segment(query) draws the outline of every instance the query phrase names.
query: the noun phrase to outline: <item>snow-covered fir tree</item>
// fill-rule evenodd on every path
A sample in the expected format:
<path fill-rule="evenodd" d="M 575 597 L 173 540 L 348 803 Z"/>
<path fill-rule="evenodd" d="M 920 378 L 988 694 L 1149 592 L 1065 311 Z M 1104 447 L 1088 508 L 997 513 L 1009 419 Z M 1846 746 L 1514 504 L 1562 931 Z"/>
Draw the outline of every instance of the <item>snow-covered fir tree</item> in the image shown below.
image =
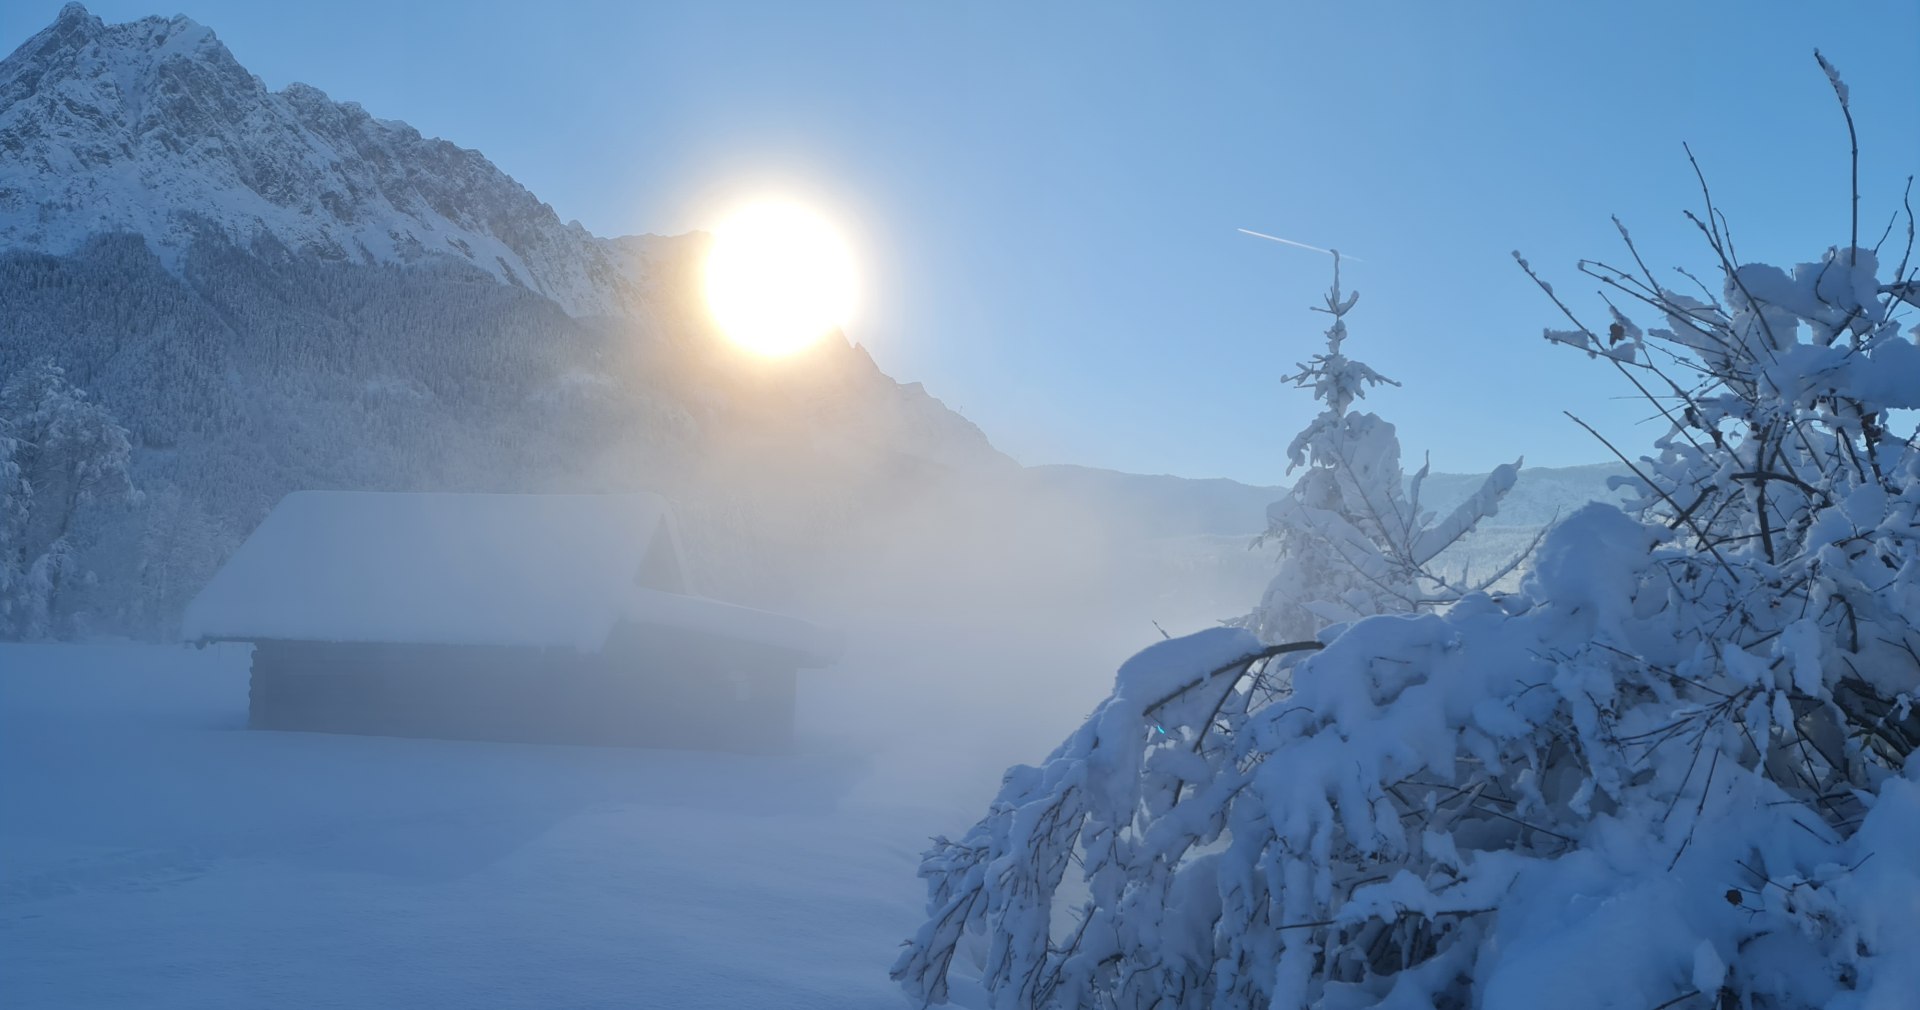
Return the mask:
<path fill-rule="evenodd" d="M 189 601 L 204 586 L 242 540 L 240 529 L 208 509 L 177 484 L 143 480 L 139 508 L 107 515 L 91 528 L 87 549 L 77 557 L 81 567 L 97 576 L 65 592 L 61 609 L 69 626 L 60 629 L 63 635 L 131 635 L 155 641 L 171 641 L 177 637 L 179 616 Z"/>
<path fill-rule="evenodd" d="M 1315 355 L 1283 380 L 1311 390 L 1324 409 L 1288 445 L 1289 472 L 1305 468 L 1287 495 L 1269 507 L 1266 540 L 1278 544 L 1279 568 L 1259 606 L 1242 622 L 1267 642 L 1310 640 L 1325 626 L 1379 614 L 1404 613 L 1456 601 L 1468 592 L 1482 590 L 1509 574 L 1519 557 L 1468 586 L 1433 571 L 1433 560 L 1497 510 L 1498 504 L 1517 478 L 1520 461 L 1495 468 L 1475 492 L 1441 521 L 1422 509 L 1420 493 L 1429 468 L 1424 464 L 1409 482 L 1400 466 L 1400 447 L 1394 426 L 1376 414 L 1352 409 L 1370 387 L 1398 383 L 1346 354 L 1347 316 L 1358 302 L 1358 291 L 1342 294 L 1339 253 L 1334 252 L 1334 280 L 1319 311 L 1330 315 L 1325 352 Z"/>
<path fill-rule="evenodd" d="M 1850 243 L 1788 270 L 1736 261 L 1716 208 L 1699 217 L 1719 271 L 1718 293 L 1681 294 L 1643 268 L 1582 267 L 1660 322 L 1645 328 L 1619 309 L 1606 327 L 1548 331 L 1623 371 L 1670 423 L 1651 453 L 1630 461 L 1641 500 L 1628 508 L 1590 504 L 1551 530 L 1517 595 L 1469 595 L 1440 613 L 1373 616 L 1329 632 L 1322 647 L 1276 675 L 1280 650 L 1235 627 L 1156 644 L 1121 666 L 1111 697 L 1041 765 L 1012 768 L 984 818 L 958 840 L 939 838 L 923 860 L 930 914 L 894 967 L 909 995 L 943 1003 L 956 975 L 979 982 L 993 1008 L 1241 1008 L 1676 1008 L 1822 1010 L 1911 1007 L 1920 988 L 1920 710 L 1920 442 L 1892 433 L 1890 411 L 1920 409 L 1920 327 L 1902 332 L 1902 304 L 1920 284 L 1906 251 L 1885 275 L 1879 250 Z"/>
<path fill-rule="evenodd" d="M 130 445 L 126 431 L 115 423 L 109 411 L 66 381 L 62 368 L 43 358 L 31 363 L 0 383 L 0 637 L 43 638 L 56 635 L 61 595 L 73 580 L 86 578 L 78 562 L 90 527 L 86 515 L 92 509 L 133 504 L 139 498 L 129 478 Z"/>
<path fill-rule="evenodd" d="M 171 620 L 208 581 L 241 539 L 233 528 L 174 485 L 144 495 L 139 544 L 135 550 L 137 591 L 133 596 L 135 611 L 127 615 L 126 625 L 159 637 L 171 636 L 173 630 Z"/>

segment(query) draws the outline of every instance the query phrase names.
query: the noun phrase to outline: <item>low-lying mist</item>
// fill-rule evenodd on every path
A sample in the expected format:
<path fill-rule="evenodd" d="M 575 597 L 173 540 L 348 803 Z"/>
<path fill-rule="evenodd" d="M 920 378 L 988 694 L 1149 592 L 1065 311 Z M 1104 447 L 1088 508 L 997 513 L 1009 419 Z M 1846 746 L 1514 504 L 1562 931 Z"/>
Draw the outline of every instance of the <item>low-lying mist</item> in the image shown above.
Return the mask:
<path fill-rule="evenodd" d="M 1246 613 L 1270 575 L 1271 550 L 1251 547 L 1264 517 L 1256 511 L 1244 517 L 1245 534 L 1150 535 L 1155 526 L 1141 504 L 1043 480 L 1036 471 L 1006 464 L 958 471 L 907 460 L 778 473 L 778 464 L 758 456 L 750 462 L 713 460 L 681 511 L 692 564 L 708 576 L 702 591 L 804 616 L 844 635 L 845 653 L 834 666 L 801 673 L 798 733 L 802 750 L 857 756 L 874 764 L 874 787 L 909 790 L 926 802 L 963 809 L 990 793 L 1008 764 L 1039 761 L 1104 697 L 1121 660 L 1166 635 L 1181 635 Z M 745 524 L 752 534 L 722 531 L 720 524 Z M 819 502 L 842 503 L 823 514 Z M 766 489 L 741 499 L 745 487 Z"/>
<path fill-rule="evenodd" d="M 1107 693 L 1119 663 L 1148 644 L 1242 616 L 1257 604 L 1276 564 L 1275 547 L 1254 540 L 1265 521 L 1264 504 L 1285 490 L 1010 464 L 955 468 L 903 456 L 865 452 L 779 459 L 764 453 L 714 453 L 683 507 L 690 552 L 712 581 L 701 588 L 715 595 L 802 615 L 844 634 L 847 649 L 837 665 L 801 674 L 799 736 L 804 750 L 862 756 L 875 764 L 874 784 L 914 792 L 945 809 L 969 809 L 986 798 L 1010 763 L 1041 761 Z M 1604 496 L 1606 466 L 1527 471 L 1502 513 L 1436 560 L 1434 569 L 1453 575 L 1491 572 L 1529 548 L 1537 531 L 1573 502 Z M 1478 479 L 1436 474 L 1423 495 L 1423 508 L 1450 509 Z M 1495 588 L 1516 589 L 1523 568 L 1518 567 Z"/>

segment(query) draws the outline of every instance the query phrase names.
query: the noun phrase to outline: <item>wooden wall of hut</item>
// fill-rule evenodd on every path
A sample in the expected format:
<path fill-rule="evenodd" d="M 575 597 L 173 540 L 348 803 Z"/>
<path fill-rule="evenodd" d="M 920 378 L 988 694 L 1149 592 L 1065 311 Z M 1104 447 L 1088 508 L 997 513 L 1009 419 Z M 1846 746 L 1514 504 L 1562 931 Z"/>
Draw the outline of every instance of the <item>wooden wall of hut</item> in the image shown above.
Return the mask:
<path fill-rule="evenodd" d="M 517 647 L 267 641 L 254 643 L 249 725 L 261 729 L 579 745 L 663 747 L 752 752 L 782 751 L 791 746 L 795 687 L 794 667 L 758 650 L 723 649 L 687 637 L 618 635 L 601 654 Z"/>

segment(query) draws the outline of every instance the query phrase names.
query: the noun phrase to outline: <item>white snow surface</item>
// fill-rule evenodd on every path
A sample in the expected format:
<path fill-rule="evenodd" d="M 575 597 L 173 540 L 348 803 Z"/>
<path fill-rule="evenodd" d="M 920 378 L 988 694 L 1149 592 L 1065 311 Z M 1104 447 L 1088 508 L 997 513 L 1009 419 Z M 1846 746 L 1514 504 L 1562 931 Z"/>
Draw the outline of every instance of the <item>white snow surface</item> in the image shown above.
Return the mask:
<path fill-rule="evenodd" d="M 618 1008 L 836 1010 L 907 1007 L 885 967 L 921 909 L 913 865 L 936 818 L 924 808 L 874 795 L 869 760 L 817 747 L 786 758 L 245 731 L 247 647 L 0 646 L 0 1001 L 11 1010 L 256 1010 L 260 1008 Z M 804 736 L 829 726 L 802 698 Z M 886 795 L 926 794 L 925 782 Z"/>
<path fill-rule="evenodd" d="M 304 491 L 284 498 L 189 606 L 181 628 L 187 641 L 283 639 L 294 640 L 531 646 L 598 651 L 631 606 L 637 576 L 652 549 L 678 554 L 666 501 L 655 495 L 547 495 Z"/>

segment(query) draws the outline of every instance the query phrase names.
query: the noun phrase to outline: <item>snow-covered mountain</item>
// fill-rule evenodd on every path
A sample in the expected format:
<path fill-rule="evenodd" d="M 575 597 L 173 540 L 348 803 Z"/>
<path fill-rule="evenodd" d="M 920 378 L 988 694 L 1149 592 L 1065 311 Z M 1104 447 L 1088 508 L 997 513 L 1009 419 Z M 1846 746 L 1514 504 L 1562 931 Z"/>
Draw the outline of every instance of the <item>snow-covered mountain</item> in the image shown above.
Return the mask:
<path fill-rule="evenodd" d="M 585 328 L 616 329 L 623 337 L 682 345 L 682 357 L 711 359 L 718 350 L 695 294 L 694 265 L 705 248 L 705 236 L 597 238 L 556 212 L 477 152 L 437 139 L 300 83 L 274 93 L 241 65 L 209 29 L 183 16 L 109 25 L 72 2 L 49 25 L 0 63 L 0 252 L 86 259 L 105 237 L 138 236 L 165 272 L 194 286 L 211 261 L 239 256 L 318 271 L 402 266 L 435 271 L 451 281 L 476 273 L 551 303 Z M 838 380 L 863 387 L 841 414 L 869 405 L 878 413 L 864 434 L 903 452 L 982 459 L 994 456 L 980 432 L 916 386 L 892 384 L 858 348 L 835 345 L 820 354 L 838 358 Z M 919 443 L 896 444 L 903 425 Z M 374 385 L 392 385 L 389 376 L 369 376 Z"/>
<path fill-rule="evenodd" d="M 298 254 L 351 263 L 416 263 L 428 257 L 451 257 L 551 299 L 572 315 L 629 316 L 638 310 L 637 276 L 648 264 L 645 245 L 597 240 L 577 223 L 561 223 L 554 211 L 476 152 L 420 133 L 405 123 L 375 118 L 355 103 L 336 103 L 319 89 L 300 83 L 274 93 L 239 64 L 209 29 L 183 17 L 107 25 L 78 4 L 67 4 L 53 23 L 0 63 L 0 247 L 68 255 L 93 235 L 126 231 L 143 236 L 169 265 L 177 265 L 193 242 L 212 233 L 247 248 L 264 238 Z"/>

